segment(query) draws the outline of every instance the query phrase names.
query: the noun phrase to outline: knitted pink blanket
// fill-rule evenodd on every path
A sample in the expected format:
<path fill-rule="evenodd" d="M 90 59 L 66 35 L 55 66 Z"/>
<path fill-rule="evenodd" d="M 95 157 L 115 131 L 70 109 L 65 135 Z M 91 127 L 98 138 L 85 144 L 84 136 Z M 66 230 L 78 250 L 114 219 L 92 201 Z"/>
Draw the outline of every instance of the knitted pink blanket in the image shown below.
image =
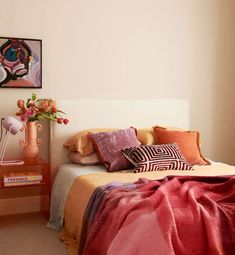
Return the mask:
<path fill-rule="evenodd" d="M 88 206 L 85 220 L 86 224 L 85 234 L 86 238 L 84 244 L 83 255 L 172 255 L 235 255 L 235 177 L 189 177 L 181 176 L 179 177 L 168 177 L 159 181 L 153 181 L 142 179 L 135 183 L 131 184 L 111 184 L 98 188 L 92 197 Z"/>

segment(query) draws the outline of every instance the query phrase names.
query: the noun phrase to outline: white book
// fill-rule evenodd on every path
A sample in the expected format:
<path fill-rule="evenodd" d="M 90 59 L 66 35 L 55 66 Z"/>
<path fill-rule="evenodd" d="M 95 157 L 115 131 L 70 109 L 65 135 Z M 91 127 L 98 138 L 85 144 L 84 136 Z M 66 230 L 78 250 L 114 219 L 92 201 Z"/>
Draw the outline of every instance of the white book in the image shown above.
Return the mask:
<path fill-rule="evenodd" d="M 17 186 L 29 185 L 40 184 L 41 182 L 42 181 L 37 181 L 37 180 L 35 181 L 26 181 L 22 182 L 24 181 L 20 182 L 10 182 L 4 183 L 4 187 L 8 187 L 12 186 L 10 187 Z"/>
<path fill-rule="evenodd" d="M 13 173 L 7 173 L 3 174 L 3 181 L 4 183 L 13 182 L 17 182 L 34 181 L 42 181 L 43 177 L 42 174 L 35 172 L 17 172 Z"/>

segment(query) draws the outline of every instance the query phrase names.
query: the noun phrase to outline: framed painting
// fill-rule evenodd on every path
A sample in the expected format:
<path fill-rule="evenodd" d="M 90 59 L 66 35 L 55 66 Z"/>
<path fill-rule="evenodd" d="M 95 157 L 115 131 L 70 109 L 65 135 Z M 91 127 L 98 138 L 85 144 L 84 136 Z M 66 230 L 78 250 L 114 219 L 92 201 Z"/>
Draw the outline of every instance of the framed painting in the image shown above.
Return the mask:
<path fill-rule="evenodd" d="M 12 38 L 8 37 L 0 37 L 0 88 L 42 88 L 42 40 L 38 39 Z"/>

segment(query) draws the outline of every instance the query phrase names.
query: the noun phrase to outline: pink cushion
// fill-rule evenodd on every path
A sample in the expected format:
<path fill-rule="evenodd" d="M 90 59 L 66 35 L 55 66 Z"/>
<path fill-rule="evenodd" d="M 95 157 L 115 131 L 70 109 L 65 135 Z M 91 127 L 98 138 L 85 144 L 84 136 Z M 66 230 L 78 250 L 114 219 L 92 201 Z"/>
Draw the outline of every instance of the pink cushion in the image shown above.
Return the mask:
<path fill-rule="evenodd" d="M 127 129 L 114 131 L 112 132 L 102 132 L 94 134 L 89 134 L 89 137 L 97 150 L 97 154 L 101 162 L 104 164 L 108 171 L 112 171 L 128 169 L 133 168 L 133 166 L 122 154 L 121 150 L 129 147 L 133 147 L 140 146 L 140 142 L 138 140 L 136 136 L 136 130 L 133 128 L 129 128 Z"/>

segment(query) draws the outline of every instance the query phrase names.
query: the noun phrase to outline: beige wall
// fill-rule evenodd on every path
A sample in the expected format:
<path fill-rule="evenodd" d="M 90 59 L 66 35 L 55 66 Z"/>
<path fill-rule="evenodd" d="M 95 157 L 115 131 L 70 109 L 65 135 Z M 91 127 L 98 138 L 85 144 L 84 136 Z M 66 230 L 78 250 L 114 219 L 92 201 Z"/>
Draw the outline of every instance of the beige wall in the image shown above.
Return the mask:
<path fill-rule="evenodd" d="M 39 90 L 23 89 L 0 89 L 0 115 L 12 114 L 16 111 L 15 103 L 18 97 L 26 98 L 33 92 L 45 97 L 66 98 L 189 98 L 191 113 L 191 128 L 200 129 L 202 136 L 202 145 L 204 153 L 212 159 L 235 163 L 233 155 L 233 144 L 235 140 L 232 136 L 235 125 L 234 120 L 234 104 L 233 100 L 235 80 L 235 17 L 235 0 L 229 0 L 130 0 L 89 0 L 40 0 L 17 0 L 5 1 L 1 0 L 0 19 L 0 27 L 1 35 L 6 36 L 33 38 L 43 38 L 43 89 Z M 44 143 L 43 154 L 48 154 Z M 14 140 L 10 148 L 15 147 Z"/>

